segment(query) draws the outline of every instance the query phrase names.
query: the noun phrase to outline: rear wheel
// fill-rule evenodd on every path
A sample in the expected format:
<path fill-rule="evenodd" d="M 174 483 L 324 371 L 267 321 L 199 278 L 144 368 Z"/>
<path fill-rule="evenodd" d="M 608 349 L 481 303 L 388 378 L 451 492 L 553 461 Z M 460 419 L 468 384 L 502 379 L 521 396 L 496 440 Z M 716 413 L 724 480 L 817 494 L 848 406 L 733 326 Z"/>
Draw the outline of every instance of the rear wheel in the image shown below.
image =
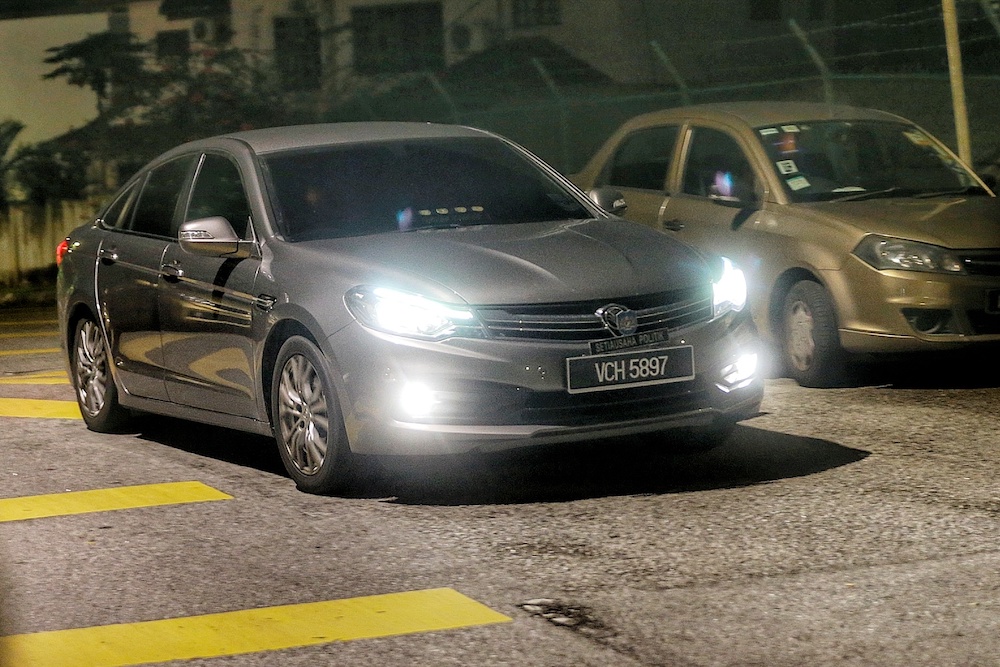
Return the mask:
<path fill-rule="evenodd" d="M 843 372 L 844 355 L 839 343 L 838 328 L 833 303 L 826 290 L 818 283 L 811 281 L 800 281 L 794 285 L 785 297 L 782 315 L 782 348 L 786 373 L 801 385 L 809 387 L 821 387 L 835 385 L 839 380 Z"/>
<path fill-rule="evenodd" d="M 300 490 L 310 493 L 327 494 L 347 490 L 353 475 L 353 463 L 334 386 L 330 378 L 322 352 L 311 341 L 299 336 L 294 336 L 286 341 L 281 348 L 276 361 L 271 394 L 273 428 L 280 455 L 287 471 Z"/>
<path fill-rule="evenodd" d="M 87 318 L 78 322 L 74 335 L 71 363 L 72 380 L 76 397 L 83 418 L 89 429 L 99 432 L 112 432 L 121 428 L 128 421 L 129 413 L 118 403 L 117 388 L 111 375 L 105 336 L 101 328 L 94 320 Z"/>

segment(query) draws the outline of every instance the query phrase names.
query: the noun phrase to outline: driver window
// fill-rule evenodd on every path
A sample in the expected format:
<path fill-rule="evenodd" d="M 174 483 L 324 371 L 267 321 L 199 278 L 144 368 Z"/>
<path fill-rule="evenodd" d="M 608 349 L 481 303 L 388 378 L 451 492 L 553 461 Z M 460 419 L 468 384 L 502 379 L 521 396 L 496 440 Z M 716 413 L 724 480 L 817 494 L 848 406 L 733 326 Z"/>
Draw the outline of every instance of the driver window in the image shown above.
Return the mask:
<path fill-rule="evenodd" d="M 227 157 L 216 154 L 206 154 L 197 175 L 185 220 L 193 220 L 207 217 L 218 216 L 226 218 L 240 238 L 245 238 L 251 215 L 249 203 L 244 190 L 238 167 Z"/>
<path fill-rule="evenodd" d="M 754 190 L 755 185 L 752 167 L 742 149 L 732 136 L 719 130 L 699 127 L 694 129 L 688 153 L 684 172 L 682 189 L 684 193 L 704 197 L 715 195 L 729 197 L 745 197 Z"/>
<path fill-rule="evenodd" d="M 678 134 L 678 126 L 665 126 L 640 130 L 625 138 L 614 157 L 606 174 L 606 184 L 620 187 L 663 191 Z"/>

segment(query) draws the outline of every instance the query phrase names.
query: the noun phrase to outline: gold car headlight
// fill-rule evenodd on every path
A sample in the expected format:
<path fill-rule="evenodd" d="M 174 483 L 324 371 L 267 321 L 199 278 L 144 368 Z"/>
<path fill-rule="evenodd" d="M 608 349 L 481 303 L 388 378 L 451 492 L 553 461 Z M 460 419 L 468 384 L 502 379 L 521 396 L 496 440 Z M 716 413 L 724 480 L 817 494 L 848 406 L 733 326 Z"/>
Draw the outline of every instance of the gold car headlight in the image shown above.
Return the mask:
<path fill-rule="evenodd" d="M 864 238 L 853 251 L 854 255 L 874 268 L 880 270 L 900 270 L 952 274 L 965 274 L 966 272 L 960 259 L 951 251 L 943 247 L 897 238 L 874 235 L 869 235 Z"/>

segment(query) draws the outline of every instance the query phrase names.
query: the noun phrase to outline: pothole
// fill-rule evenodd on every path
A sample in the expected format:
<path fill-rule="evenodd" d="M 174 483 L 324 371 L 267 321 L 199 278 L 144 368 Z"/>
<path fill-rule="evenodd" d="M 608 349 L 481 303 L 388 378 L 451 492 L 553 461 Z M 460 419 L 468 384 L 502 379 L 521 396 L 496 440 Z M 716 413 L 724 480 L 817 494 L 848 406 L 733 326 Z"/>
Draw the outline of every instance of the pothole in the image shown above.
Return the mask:
<path fill-rule="evenodd" d="M 567 628 L 586 636 L 600 640 L 606 640 L 617 634 L 601 622 L 588 607 L 570 604 L 548 598 L 537 598 L 523 602 L 518 605 L 521 609 L 531 615 L 540 617 L 555 625 Z"/>

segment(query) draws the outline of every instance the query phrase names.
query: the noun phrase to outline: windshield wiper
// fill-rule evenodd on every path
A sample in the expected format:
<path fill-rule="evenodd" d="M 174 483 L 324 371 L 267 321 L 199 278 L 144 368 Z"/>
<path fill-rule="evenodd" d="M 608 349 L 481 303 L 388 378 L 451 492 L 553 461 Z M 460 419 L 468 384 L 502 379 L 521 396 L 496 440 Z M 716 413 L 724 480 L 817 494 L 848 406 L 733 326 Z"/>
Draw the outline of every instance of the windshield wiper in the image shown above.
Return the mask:
<path fill-rule="evenodd" d="M 834 202 L 838 202 L 859 201 L 877 198 L 889 197 L 910 196 L 914 193 L 912 190 L 893 186 L 880 190 L 858 192 L 830 200 Z"/>
<path fill-rule="evenodd" d="M 930 198 L 950 196 L 971 195 L 986 195 L 986 190 L 980 186 L 976 185 L 972 185 L 961 188 L 935 191 L 920 192 L 914 195 L 915 198 Z"/>

